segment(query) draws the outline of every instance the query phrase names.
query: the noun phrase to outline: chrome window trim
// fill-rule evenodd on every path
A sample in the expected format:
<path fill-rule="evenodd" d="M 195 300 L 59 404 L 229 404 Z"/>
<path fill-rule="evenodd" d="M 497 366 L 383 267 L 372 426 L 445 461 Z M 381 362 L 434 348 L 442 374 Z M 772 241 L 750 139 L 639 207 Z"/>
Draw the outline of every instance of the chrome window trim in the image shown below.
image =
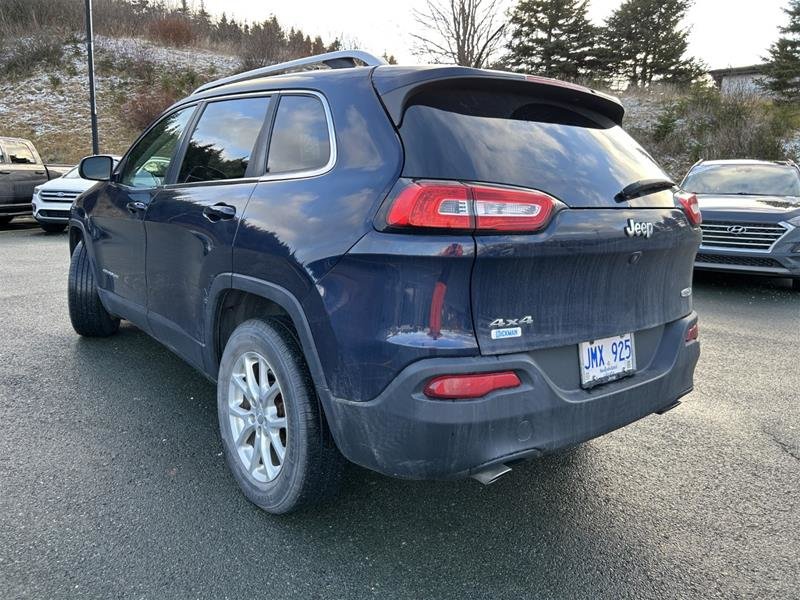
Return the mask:
<path fill-rule="evenodd" d="M 210 186 L 230 184 L 256 183 L 260 180 L 258 176 L 254 176 L 250 177 L 225 179 L 220 179 L 204 181 L 189 182 L 166 184 L 162 185 L 161 188 L 166 190 L 178 188 L 188 188 L 202 186 Z"/>

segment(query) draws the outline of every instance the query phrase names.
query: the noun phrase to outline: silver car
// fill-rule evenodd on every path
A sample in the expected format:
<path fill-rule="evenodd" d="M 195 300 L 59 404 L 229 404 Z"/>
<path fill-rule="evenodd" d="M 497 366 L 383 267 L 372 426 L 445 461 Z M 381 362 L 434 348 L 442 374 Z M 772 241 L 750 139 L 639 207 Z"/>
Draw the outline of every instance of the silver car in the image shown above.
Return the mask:
<path fill-rule="evenodd" d="M 800 289 L 800 169 L 794 162 L 776 162 L 752 160 L 716 160 L 699 162 L 692 167 L 681 184 L 682 189 L 697 195 L 703 219 L 702 227 L 703 239 L 695 263 L 695 269 L 735 272 L 792 278 L 794 289 Z"/>

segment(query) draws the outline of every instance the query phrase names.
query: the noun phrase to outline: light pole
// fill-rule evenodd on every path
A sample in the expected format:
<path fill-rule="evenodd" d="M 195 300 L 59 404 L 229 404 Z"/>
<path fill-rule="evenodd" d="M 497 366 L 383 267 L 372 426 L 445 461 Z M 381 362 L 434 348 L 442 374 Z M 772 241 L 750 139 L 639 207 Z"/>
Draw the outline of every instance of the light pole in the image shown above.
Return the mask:
<path fill-rule="evenodd" d="M 93 51 L 93 34 L 92 11 L 92 0 L 85 0 L 86 16 L 86 36 L 88 65 L 89 87 L 90 111 L 92 134 L 92 154 L 99 154 L 99 143 L 97 123 L 97 114 L 95 94 L 94 60 Z"/>

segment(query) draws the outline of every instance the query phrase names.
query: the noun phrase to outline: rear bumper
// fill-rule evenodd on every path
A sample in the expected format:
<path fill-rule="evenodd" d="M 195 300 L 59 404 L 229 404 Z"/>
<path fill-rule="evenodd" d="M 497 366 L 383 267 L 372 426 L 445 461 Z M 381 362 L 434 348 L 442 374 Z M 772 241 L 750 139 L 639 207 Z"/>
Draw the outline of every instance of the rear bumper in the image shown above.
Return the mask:
<path fill-rule="evenodd" d="M 677 399 L 691 391 L 695 366 L 699 357 L 699 343 L 685 343 L 686 330 L 697 318 L 694 314 L 658 329 L 659 338 L 635 375 L 588 391 L 572 385 L 561 387 L 550 376 L 552 367 L 538 352 L 468 358 L 440 358 L 421 360 L 410 365 L 374 400 L 359 403 L 333 398 L 326 408 L 334 437 L 342 453 L 353 462 L 391 476 L 416 479 L 451 478 L 463 477 L 494 464 L 555 451 L 596 437 L 671 406 Z M 524 383 L 520 388 L 495 392 L 481 399 L 464 401 L 429 400 L 421 391 L 431 377 L 445 373 L 472 373 L 513 369 Z M 577 377 L 577 349 L 564 348 L 574 359 L 574 372 Z"/>

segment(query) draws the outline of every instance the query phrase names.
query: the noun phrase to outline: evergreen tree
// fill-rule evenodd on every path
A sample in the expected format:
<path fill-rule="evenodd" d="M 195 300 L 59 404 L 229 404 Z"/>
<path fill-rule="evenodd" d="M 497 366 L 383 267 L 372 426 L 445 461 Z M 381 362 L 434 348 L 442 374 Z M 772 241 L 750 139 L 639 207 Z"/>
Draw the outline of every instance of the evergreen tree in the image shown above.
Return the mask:
<path fill-rule="evenodd" d="M 510 20 L 513 29 L 508 47 L 510 52 L 506 60 L 512 68 L 551 77 L 571 78 L 585 74 L 592 69 L 592 57 L 597 44 L 597 31 L 587 17 L 588 0 L 520 0 L 512 12 Z"/>
<path fill-rule="evenodd" d="M 320 36 L 316 36 L 312 43 L 311 50 L 311 55 L 316 55 L 321 54 L 326 52 L 326 47 L 323 40 Z"/>
<path fill-rule="evenodd" d="M 765 87 L 775 93 L 781 101 L 800 103 L 800 0 L 790 0 L 788 7 L 783 9 L 789 17 L 789 24 L 780 28 L 781 37 L 771 46 L 767 72 L 768 78 Z"/>
<path fill-rule="evenodd" d="M 607 19 L 601 58 L 605 63 L 612 78 L 623 79 L 635 86 L 646 86 L 657 80 L 681 83 L 690 82 L 702 75 L 704 68 L 696 59 L 687 56 L 689 30 L 680 26 L 693 0 L 627 0 Z"/>

